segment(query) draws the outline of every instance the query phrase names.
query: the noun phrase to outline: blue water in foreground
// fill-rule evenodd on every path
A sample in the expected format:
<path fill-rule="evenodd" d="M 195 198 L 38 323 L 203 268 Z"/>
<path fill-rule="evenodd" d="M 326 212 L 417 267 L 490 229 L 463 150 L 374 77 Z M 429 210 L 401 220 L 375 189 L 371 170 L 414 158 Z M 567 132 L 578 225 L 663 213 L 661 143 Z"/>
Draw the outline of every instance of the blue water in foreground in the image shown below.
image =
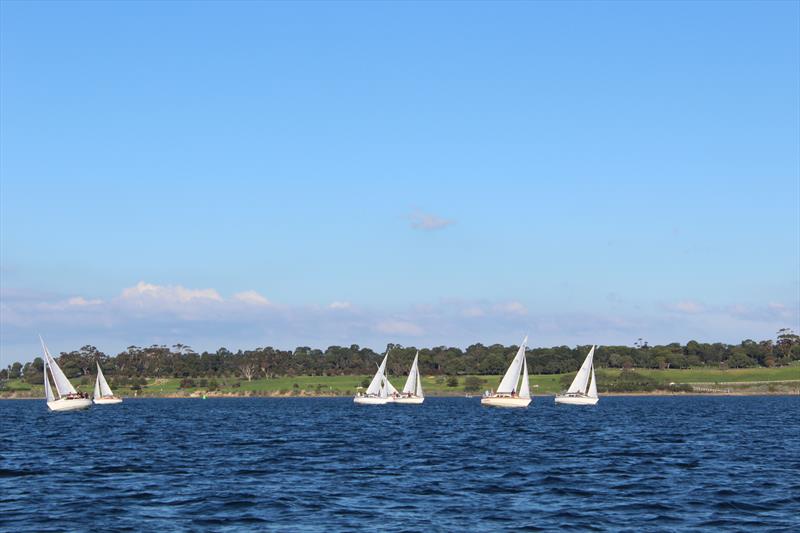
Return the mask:
<path fill-rule="evenodd" d="M 800 397 L 618 397 L 602 399 L 597 407 L 554 406 L 552 398 L 536 398 L 528 410 L 482 409 L 478 399 L 427 399 L 423 406 L 356 406 L 348 399 L 140 399 L 75 413 L 49 414 L 43 401 L 0 401 L 0 530 L 68 531 L 73 530 L 139 531 L 200 530 L 227 531 L 271 530 L 282 531 L 457 531 L 568 529 L 585 530 L 751 530 L 796 531 L 800 528 Z"/>

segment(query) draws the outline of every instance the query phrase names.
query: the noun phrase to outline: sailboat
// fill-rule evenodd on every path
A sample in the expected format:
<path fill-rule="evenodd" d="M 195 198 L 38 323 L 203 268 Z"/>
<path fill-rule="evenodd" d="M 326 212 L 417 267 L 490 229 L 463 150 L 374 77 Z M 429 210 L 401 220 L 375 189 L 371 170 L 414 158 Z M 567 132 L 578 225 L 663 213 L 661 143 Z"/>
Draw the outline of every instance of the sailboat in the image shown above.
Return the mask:
<path fill-rule="evenodd" d="M 67 411 L 85 409 L 91 406 L 91 399 L 86 398 L 79 394 L 69 381 L 52 356 L 40 336 L 44 354 L 44 383 L 47 406 L 52 411 Z M 48 375 L 49 373 L 55 386 L 55 394 Z"/>
<path fill-rule="evenodd" d="M 97 376 L 93 394 L 93 400 L 95 404 L 104 404 L 102 405 L 122 403 L 122 398 L 115 396 L 110 388 L 98 363 L 97 364 Z"/>
<path fill-rule="evenodd" d="M 531 401 L 528 371 L 525 355 L 528 337 L 526 336 L 523 341 L 495 393 L 486 393 L 481 400 L 481 405 L 500 407 L 527 407 Z M 522 374 L 522 379 L 518 386 L 520 379 L 520 374 Z"/>
<path fill-rule="evenodd" d="M 595 374 L 593 366 L 593 358 L 595 350 L 595 345 L 591 349 L 566 393 L 555 396 L 555 403 L 560 404 L 583 405 L 593 405 L 597 404 L 599 400 L 597 392 Z"/>
<path fill-rule="evenodd" d="M 384 405 L 390 402 L 389 397 L 392 390 L 396 394 L 396 389 L 389 383 L 386 377 L 385 372 L 388 355 L 388 350 L 385 356 L 377 371 L 364 394 L 358 393 L 354 398 L 354 403 L 364 405 Z"/>
<path fill-rule="evenodd" d="M 404 387 L 402 393 L 393 398 L 393 403 L 404 404 L 423 404 L 424 398 L 418 364 L 419 351 L 417 351 Z"/>

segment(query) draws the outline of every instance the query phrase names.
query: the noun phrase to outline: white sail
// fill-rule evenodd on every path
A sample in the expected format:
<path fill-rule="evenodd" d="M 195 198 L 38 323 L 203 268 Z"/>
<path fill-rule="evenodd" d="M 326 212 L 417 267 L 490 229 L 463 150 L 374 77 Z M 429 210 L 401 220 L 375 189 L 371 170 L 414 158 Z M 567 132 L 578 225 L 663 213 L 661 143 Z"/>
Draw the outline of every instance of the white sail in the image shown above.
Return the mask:
<path fill-rule="evenodd" d="M 416 394 L 417 384 L 419 380 L 418 367 L 418 357 L 419 353 L 418 350 L 414 359 L 407 379 L 403 389 L 403 394 Z"/>
<path fill-rule="evenodd" d="M 567 393 L 586 393 L 588 383 L 590 379 L 593 365 L 593 357 L 595 349 L 593 345 L 590 351 L 569 388 Z"/>
<path fill-rule="evenodd" d="M 424 397 L 421 381 L 421 377 L 419 372 L 418 363 L 414 368 L 416 376 L 416 380 L 415 395 L 420 398 Z"/>
<path fill-rule="evenodd" d="M 49 378 L 48 373 L 48 365 L 47 360 L 45 357 L 44 366 L 44 385 L 46 397 L 46 402 L 51 402 L 55 400 L 55 398 L 51 387 Z"/>
<path fill-rule="evenodd" d="M 522 380 L 519 391 L 519 398 L 530 398 L 530 390 L 527 363 L 523 355 L 523 373 Z"/>
<path fill-rule="evenodd" d="M 385 378 L 385 369 L 387 361 L 388 355 L 388 350 L 384 358 L 366 391 L 366 394 L 371 395 L 380 395 L 381 391 L 384 387 L 383 383 Z"/>
<path fill-rule="evenodd" d="M 497 393 L 504 394 L 509 394 L 516 391 L 516 387 L 520 377 L 520 375 L 525 358 L 526 343 L 528 338 L 526 336 L 519 348 L 517 353 L 497 389 Z"/>
<path fill-rule="evenodd" d="M 49 351 L 40 336 L 45 358 L 50 368 L 54 383 L 59 396 L 62 397 L 71 394 L 76 394 L 77 392 L 58 365 L 55 360 L 50 354 Z"/>
<path fill-rule="evenodd" d="M 390 384 L 384 373 L 381 380 L 381 386 L 379 392 L 379 396 L 382 398 L 388 398 L 389 394 L 390 394 L 389 390 Z"/>
<path fill-rule="evenodd" d="M 588 392 L 588 396 L 592 398 L 598 398 L 595 374 L 594 369 L 592 364 L 591 375 L 591 380 Z"/>
<path fill-rule="evenodd" d="M 95 384 L 93 392 L 93 398 L 96 399 L 101 398 L 102 396 L 100 389 L 100 377 L 98 373 Z"/>
<path fill-rule="evenodd" d="M 95 389 L 95 398 L 102 397 L 108 397 L 113 396 L 113 393 L 109 386 L 98 363 L 97 368 L 98 372 Z"/>

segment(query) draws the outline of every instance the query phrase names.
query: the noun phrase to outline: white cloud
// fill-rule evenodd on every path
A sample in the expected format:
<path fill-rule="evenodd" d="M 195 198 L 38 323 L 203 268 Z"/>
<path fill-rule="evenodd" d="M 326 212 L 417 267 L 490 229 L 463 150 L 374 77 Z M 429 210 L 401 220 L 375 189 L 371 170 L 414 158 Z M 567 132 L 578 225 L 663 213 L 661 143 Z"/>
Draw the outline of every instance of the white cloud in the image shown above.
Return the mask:
<path fill-rule="evenodd" d="M 476 318 L 485 316 L 486 312 L 478 305 L 469 305 L 461 310 L 461 315 L 469 318 Z"/>
<path fill-rule="evenodd" d="M 515 344 L 528 332 L 532 346 L 591 344 L 630 344 L 639 337 L 646 338 L 651 344 L 688 340 L 738 342 L 744 338 L 771 339 L 780 327 L 798 327 L 798 307 L 792 303 L 733 304 L 710 306 L 689 299 L 670 306 L 655 303 L 643 309 L 631 306 L 611 311 L 553 311 L 527 306 L 521 301 L 466 300 L 454 299 L 425 302 L 403 307 L 363 307 L 344 300 L 322 305 L 279 305 L 250 289 L 225 297 L 215 290 L 158 285 L 142 282 L 122 290 L 116 298 L 106 299 L 2 289 L 0 293 L 0 349 L 12 359 L 29 360 L 36 351 L 36 332 L 43 333 L 56 350 L 70 350 L 89 343 L 113 354 L 132 344 L 141 345 L 186 343 L 199 350 L 214 350 L 223 345 L 231 349 L 270 345 L 289 349 L 299 345 L 319 347 L 356 344 L 381 350 L 388 341 L 419 346 L 454 345 L 464 347 L 475 342 Z"/>
<path fill-rule="evenodd" d="M 436 215 L 419 211 L 415 211 L 410 215 L 411 223 L 411 228 L 430 231 L 444 228 L 455 223 L 453 222 L 455 221 L 442 218 Z"/>
<path fill-rule="evenodd" d="M 238 301 L 249 304 L 263 306 L 270 305 L 270 301 L 266 298 L 254 290 L 249 290 L 251 291 L 247 291 L 236 293 L 233 298 Z"/>
<path fill-rule="evenodd" d="M 80 297 L 74 297 L 67 300 L 68 305 L 75 306 L 84 306 L 99 305 L 103 303 L 103 300 L 99 299 L 90 299 L 88 300 L 84 298 L 79 296 Z"/>
<path fill-rule="evenodd" d="M 394 335 L 421 336 L 425 331 L 419 326 L 411 322 L 402 320 L 391 319 L 378 322 L 375 328 L 378 332 Z"/>
<path fill-rule="evenodd" d="M 141 303 L 148 300 L 169 303 L 184 303 L 196 300 L 207 300 L 221 302 L 222 298 L 216 290 L 212 289 L 188 289 L 180 285 L 170 286 L 160 286 L 141 281 L 133 287 L 123 289 L 121 296 L 121 300 L 133 301 Z"/>
<path fill-rule="evenodd" d="M 705 311 L 706 307 L 702 304 L 693 300 L 685 300 L 666 305 L 665 308 L 671 311 L 680 313 L 689 314 L 697 314 Z"/>
<path fill-rule="evenodd" d="M 503 314 L 522 316 L 527 315 L 528 311 L 526 307 L 521 303 L 517 301 L 508 302 L 497 304 L 495 304 L 494 309 L 496 311 Z"/>

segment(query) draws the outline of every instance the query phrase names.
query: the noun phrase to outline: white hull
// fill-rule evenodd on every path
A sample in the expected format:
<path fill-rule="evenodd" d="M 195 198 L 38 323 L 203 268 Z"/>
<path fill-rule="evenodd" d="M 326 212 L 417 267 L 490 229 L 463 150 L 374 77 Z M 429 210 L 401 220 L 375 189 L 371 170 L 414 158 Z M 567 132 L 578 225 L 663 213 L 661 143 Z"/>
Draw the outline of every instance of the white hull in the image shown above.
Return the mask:
<path fill-rule="evenodd" d="M 507 407 L 511 408 L 526 407 L 531 403 L 532 399 L 530 398 L 489 396 L 481 398 L 481 405 L 497 407 Z"/>
<path fill-rule="evenodd" d="M 418 405 L 424 403 L 424 397 L 398 397 L 392 399 L 390 403 L 403 404 L 409 404 Z"/>
<path fill-rule="evenodd" d="M 582 405 L 593 405 L 598 404 L 599 398 L 595 397 L 581 396 L 575 396 L 557 395 L 555 398 L 555 404 Z"/>
<path fill-rule="evenodd" d="M 114 397 L 107 397 L 103 398 L 96 398 L 93 400 L 94 404 L 100 405 L 104 405 L 117 404 L 122 403 L 122 398 Z"/>
<path fill-rule="evenodd" d="M 384 405 L 390 402 L 388 398 L 384 398 L 368 396 L 356 396 L 353 400 L 355 404 L 366 405 Z"/>
<path fill-rule="evenodd" d="M 66 411 L 79 410 L 89 408 L 92 404 L 92 400 L 87 398 L 80 398 L 72 399 L 62 398 L 57 400 L 49 401 L 47 403 L 48 408 L 52 411 Z"/>

